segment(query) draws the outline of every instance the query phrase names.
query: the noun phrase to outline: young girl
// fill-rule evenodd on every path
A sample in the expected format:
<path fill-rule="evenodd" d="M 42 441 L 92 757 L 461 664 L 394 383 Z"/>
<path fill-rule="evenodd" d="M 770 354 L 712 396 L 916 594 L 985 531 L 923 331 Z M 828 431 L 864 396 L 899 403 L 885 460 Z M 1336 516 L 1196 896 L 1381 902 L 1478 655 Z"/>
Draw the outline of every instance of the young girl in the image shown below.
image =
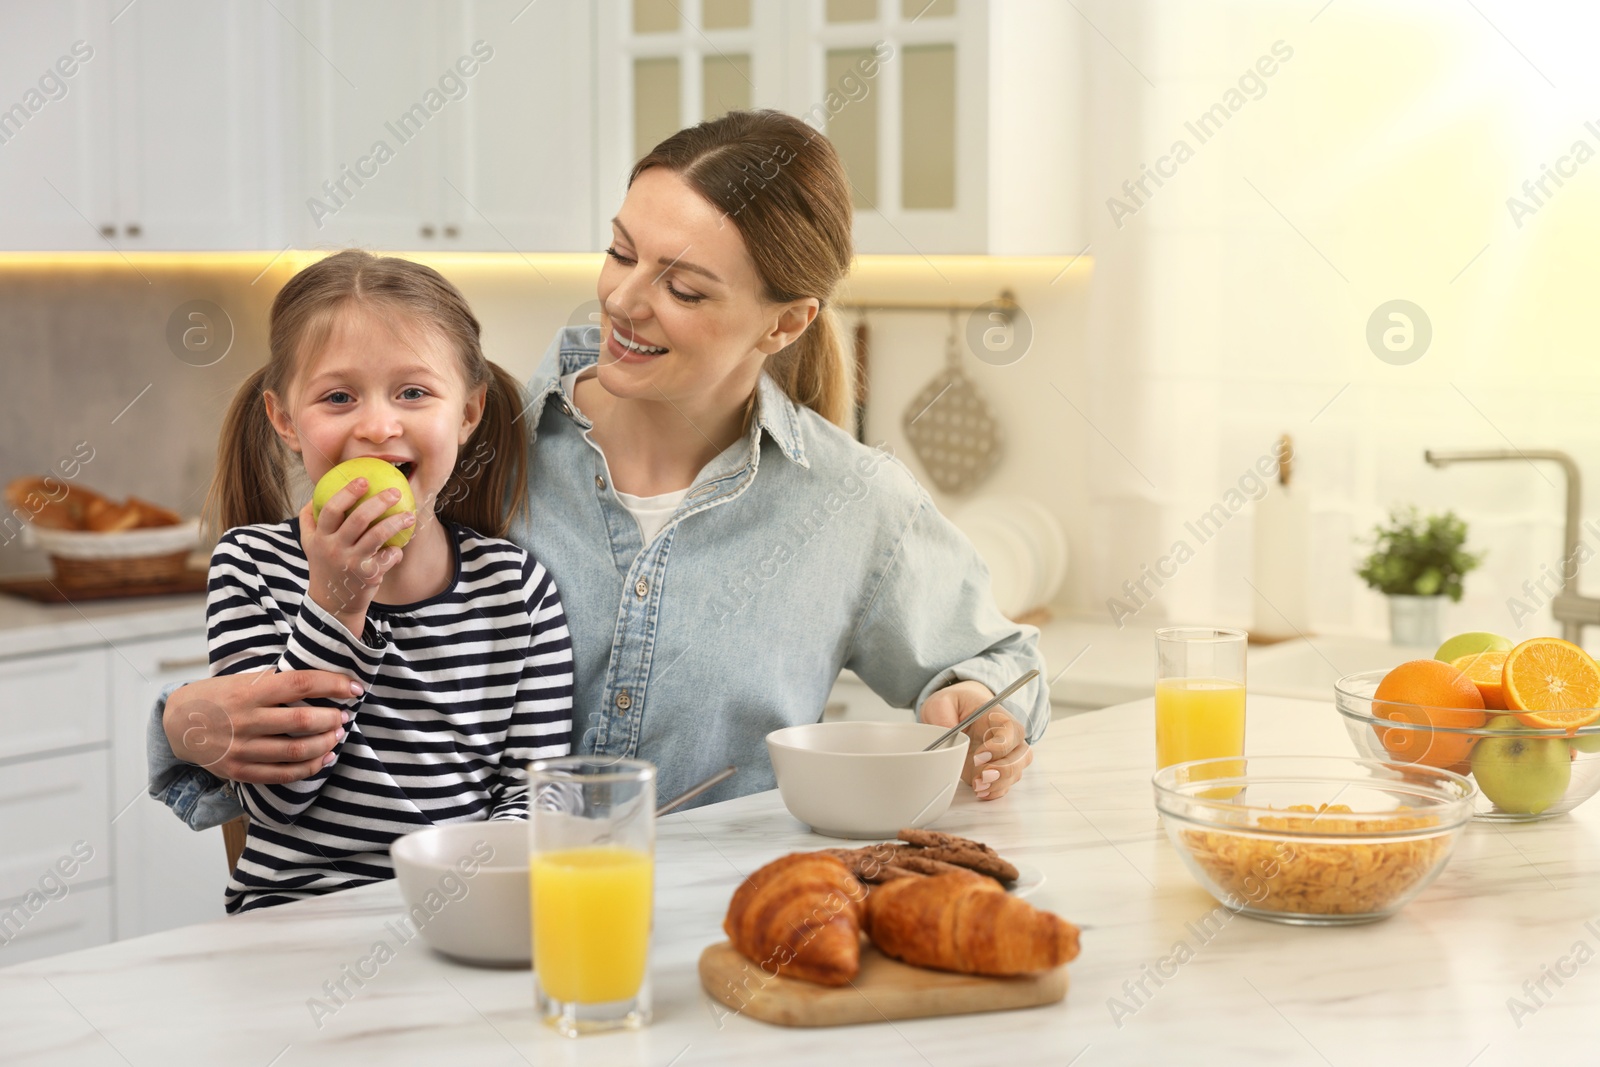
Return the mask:
<path fill-rule="evenodd" d="M 517 382 L 482 354 L 479 325 L 460 293 L 432 268 L 350 249 L 302 270 L 278 293 L 271 312 L 269 361 L 237 393 L 224 423 L 207 515 L 224 533 L 213 554 L 208 585 L 208 639 L 212 675 L 299 669 L 335 670 L 353 679 L 338 746 L 311 778 L 279 785 L 232 784 L 249 816 L 248 842 L 225 895 L 230 914 L 391 878 L 389 847 L 398 836 L 429 825 L 526 816 L 526 762 L 570 752 L 573 656 L 557 588 L 543 567 L 504 537 L 513 515 L 525 510 L 527 437 Z M 395 463 L 411 486 L 417 510 L 379 519 L 401 496 L 394 488 L 357 505 L 368 485 L 360 478 L 332 497 L 315 518 L 309 500 L 293 519 L 286 448 L 299 456 L 311 484 L 343 460 L 372 456 Z M 403 548 L 382 546 L 403 528 L 414 532 Z"/>

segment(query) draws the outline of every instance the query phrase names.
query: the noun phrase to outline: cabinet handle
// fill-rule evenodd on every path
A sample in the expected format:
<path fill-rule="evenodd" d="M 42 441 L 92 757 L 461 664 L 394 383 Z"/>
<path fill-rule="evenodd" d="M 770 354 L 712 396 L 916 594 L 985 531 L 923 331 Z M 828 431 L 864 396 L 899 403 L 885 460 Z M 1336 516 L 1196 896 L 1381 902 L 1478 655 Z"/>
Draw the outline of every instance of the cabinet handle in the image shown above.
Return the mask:
<path fill-rule="evenodd" d="M 184 670 L 199 667 L 209 667 L 209 656 L 198 656 L 196 657 L 158 660 L 157 671 L 163 673 L 173 671 Z"/>
<path fill-rule="evenodd" d="M 425 224 L 421 226 L 420 232 L 422 237 L 427 238 L 433 238 L 435 234 L 435 228 L 430 224 Z"/>
<path fill-rule="evenodd" d="M 114 224 L 102 224 L 99 228 L 100 235 L 106 238 L 113 238 L 116 234 L 116 228 Z"/>
<path fill-rule="evenodd" d="M 139 223 L 130 223 L 125 225 L 125 234 L 129 237 L 139 237 L 142 233 L 142 229 Z"/>
<path fill-rule="evenodd" d="M 449 238 L 453 238 L 459 236 L 459 228 L 454 225 L 447 225 L 444 229 L 444 235 Z"/>

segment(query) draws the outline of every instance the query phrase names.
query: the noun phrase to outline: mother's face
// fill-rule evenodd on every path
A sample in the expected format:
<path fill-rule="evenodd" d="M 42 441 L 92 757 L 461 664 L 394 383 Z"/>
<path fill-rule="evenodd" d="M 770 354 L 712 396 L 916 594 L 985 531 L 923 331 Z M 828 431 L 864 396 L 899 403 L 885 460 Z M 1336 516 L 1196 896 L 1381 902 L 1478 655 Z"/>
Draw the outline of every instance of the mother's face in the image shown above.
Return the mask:
<path fill-rule="evenodd" d="M 743 236 L 731 220 L 671 171 L 655 166 L 635 179 L 613 224 L 613 241 L 596 287 L 602 307 L 602 343 L 598 374 L 601 385 L 615 396 L 727 408 L 742 404 L 752 391 L 764 360 L 793 342 L 816 315 L 818 303 L 814 298 L 782 304 L 765 301 L 761 282 Z"/>

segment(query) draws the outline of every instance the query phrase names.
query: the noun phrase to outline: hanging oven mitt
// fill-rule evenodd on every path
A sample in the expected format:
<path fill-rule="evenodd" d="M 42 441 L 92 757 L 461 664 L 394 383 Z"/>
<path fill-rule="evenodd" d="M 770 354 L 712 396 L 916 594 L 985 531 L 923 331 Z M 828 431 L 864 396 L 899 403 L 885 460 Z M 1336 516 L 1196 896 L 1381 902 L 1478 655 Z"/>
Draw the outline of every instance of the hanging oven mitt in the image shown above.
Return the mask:
<path fill-rule="evenodd" d="M 945 368 L 914 397 L 903 416 L 903 427 L 908 441 L 934 484 L 945 493 L 968 493 L 986 479 L 1001 457 L 1000 428 L 983 396 L 961 368 L 957 338 L 953 328 L 947 341 Z"/>

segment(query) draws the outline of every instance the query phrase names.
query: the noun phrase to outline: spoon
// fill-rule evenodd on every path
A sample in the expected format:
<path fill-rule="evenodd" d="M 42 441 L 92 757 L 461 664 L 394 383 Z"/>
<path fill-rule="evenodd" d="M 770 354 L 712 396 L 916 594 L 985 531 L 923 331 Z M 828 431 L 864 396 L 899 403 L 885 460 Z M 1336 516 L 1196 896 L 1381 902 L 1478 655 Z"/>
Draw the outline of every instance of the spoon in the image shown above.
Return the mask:
<path fill-rule="evenodd" d="M 983 714 L 1039 675 L 1039 670 L 1033 669 L 1014 682 L 923 749 L 923 751 L 931 751 L 944 745 L 947 741 L 973 723 Z"/>
<path fill-rule="evenodd" d="M 736 770 L 735 766 L 729 766 L 707 778 L 691 788 L 657 807 L 655 814 L 657 818 L 691 800 L 735 774 Z"/>

